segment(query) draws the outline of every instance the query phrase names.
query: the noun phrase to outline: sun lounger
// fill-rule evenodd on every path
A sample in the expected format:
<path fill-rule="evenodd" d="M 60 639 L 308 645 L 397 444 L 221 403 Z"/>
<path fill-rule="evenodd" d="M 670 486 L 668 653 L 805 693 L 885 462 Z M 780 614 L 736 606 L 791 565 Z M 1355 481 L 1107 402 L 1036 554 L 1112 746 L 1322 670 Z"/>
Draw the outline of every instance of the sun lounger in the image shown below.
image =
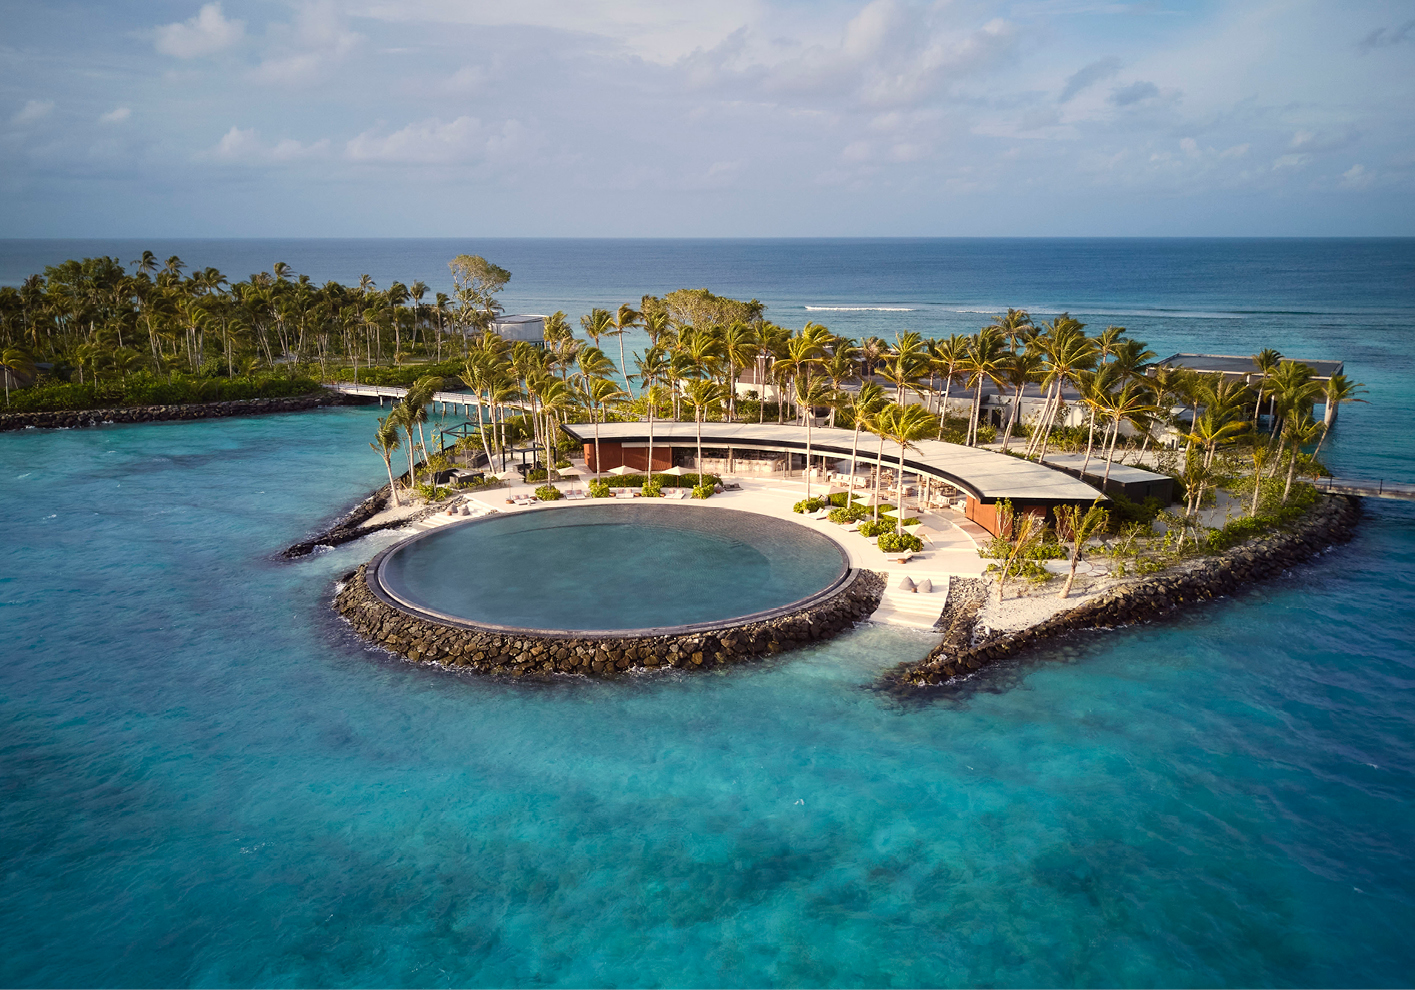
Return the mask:
<path fill-rule="evenodd" d="M 618 499 L 631 499 L 635 497 L 634 493 L 627 491 L 623 491 L 616 493 L 614 497 Z"/>
<path fill-rule="evenodd" d="M 914 555 L 914 551 L 905 551 L 901 553 L 886 554 L 887 560 L 901 564 L 907 563 Z"/>

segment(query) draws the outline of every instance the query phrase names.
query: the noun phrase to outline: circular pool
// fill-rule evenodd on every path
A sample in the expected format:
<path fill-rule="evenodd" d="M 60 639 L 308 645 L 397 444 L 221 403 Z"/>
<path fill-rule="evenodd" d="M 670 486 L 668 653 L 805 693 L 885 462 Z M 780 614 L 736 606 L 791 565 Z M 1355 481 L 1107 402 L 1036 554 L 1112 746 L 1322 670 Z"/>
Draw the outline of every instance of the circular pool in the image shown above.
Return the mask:
<path fill-rule="evenodd" d="M 444 622 L 535 633 L 662 633 L 760 619 L 823 596 L 837 588 L 848 574 L 848 561 L 841 547 L 830 538 L 796 523 L 752 513 L 702 506 L 636 500 L 632 503 L 605 501 L 489 516 L 427 532 L 384 551 L 370 566 L 371 588 L 394 603 Z"/>

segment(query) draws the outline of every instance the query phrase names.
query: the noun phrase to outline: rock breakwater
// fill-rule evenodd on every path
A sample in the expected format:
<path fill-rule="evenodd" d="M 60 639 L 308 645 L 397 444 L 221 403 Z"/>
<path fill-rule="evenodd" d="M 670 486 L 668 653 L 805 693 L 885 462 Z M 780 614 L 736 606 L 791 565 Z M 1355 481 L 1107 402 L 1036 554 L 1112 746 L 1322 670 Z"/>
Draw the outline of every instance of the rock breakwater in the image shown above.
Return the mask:
<path fill-rule="evenodd" d="M 1280 572 L 1350 538 L 1360 515 L 1359 499 L 1340 495 L 1326 497 L 1292 527 L 1248 542 L 1216 556 L 1204 558 L 1156 576 L 1118 587 L 1028 628 L 972 641 L 972 622 L 976 620 L 977 608 L 962 608 L 943 641 L 922 662 L 898 666 L 882 677 L 880 688 L 904 695 L 933 689 L 1057 637 L 1083 630 L 1112 627 L 1157 619 L 1185 606 L 1225 595 Z"/>
<path fill-rule="evenodd" d="M 556 674 L 610 677 L 634 670 L 711 668 L 772 654 L 833 637 L 874 613 L 884 588 L 883 574 L 857 569 L 831 597 L 780 616 L 711 631 L 651 636 L 584 636 L 571 633 L 506 633 L 436 622 L 394 606 L 374 593 L 366 579 L 367 563 L 347 577 L 332 606 L 365 638 L 414 662 L 426 662 L 493 675 L 549 677 Z"/>
<path fill-rule="evenodd" d="M 344 397 L 337 393 L 321 391 L 310 395 L 274 398 L 264 398 L 185 404 L 141 406 L 99 409 L 0 414 L 0 431 L 17 430 L 29 428 L 82 428 L 114 423 L 137 423 L 181 421 L 302 411 L 320 407 L 346 404 Z"/>

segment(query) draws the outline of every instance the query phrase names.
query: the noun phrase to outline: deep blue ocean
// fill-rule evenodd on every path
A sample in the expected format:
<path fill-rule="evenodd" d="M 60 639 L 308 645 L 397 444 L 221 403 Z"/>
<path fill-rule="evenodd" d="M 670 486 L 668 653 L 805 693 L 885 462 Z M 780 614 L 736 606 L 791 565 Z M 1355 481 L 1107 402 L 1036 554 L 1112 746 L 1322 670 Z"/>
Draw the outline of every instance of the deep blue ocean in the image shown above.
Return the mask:
<path fill-rule="evenodd" d="M 386 534 L 291 564 L 273 557 L 378 485 L 384 466 L 367 445 L 377 408 L 188 423 L 0 435 L 0 985 L 957 986 L 1399 986 L 1415 979 L 1415 508 L 1369 499 L 1358 539 L 1281 578 L 1161 624 L 1116 630 L 1055 646 L 927 702 L 900 703 L 871 689 L 878 672 L 928 650 L 929 637 L 867 625 L 827 645 L 721 673 L 528 686 L 415 667 L 363 646 L 327 608 L 335 580 L 395 537 Z M 0 242 L 0 284 L 76 254 L 158 252 L 241 277 L 281 260 L 316 279 L 447 282 L 445 261 L 457 252 L 483 253 L 512 271 L 507 311 L 583 311 L 685 286 L 760 298 L 783 326 L 814 319 L 851 335 L 971 331 L 1006 305 L 1124 325 L 1157 350 L 1246 354 L 1271 345 L 1294 357 L 1342 359 L 1371 402 L 1347 408 L 1324 453 L 1338 474 L 1415 480 L 1415 426 L 1408 399 L 1415 362 L 1415 241 L 157 241 Z"/>

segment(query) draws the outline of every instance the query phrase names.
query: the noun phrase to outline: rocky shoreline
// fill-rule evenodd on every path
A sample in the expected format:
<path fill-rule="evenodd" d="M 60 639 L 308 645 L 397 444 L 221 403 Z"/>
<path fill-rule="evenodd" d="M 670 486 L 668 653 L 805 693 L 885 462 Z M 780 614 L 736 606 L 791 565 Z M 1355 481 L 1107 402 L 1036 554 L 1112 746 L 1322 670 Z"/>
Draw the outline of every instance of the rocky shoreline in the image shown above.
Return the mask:
<path fill-rule="evenodd" d="M 406 517 L 379 524 L 365 525 L 368 520 L 387 508 L 390 497 L 390 488 L 385 484 L 327 529 L 310 539 L 289 546 L 278 555 L 285 559 L 296 559 L 308 555 L 320 546 L 334 547 L 383 530 L 404 526 L 436 514 L 445 507 L 444 503 L 429 505 L 422 510 Z"/>
<path fill-rule="evenodd" d="M 377 596 L 366 582 L 367 563 L 347 576 L 332 605 L 363 637 L 410 660 L 493 675 L 549 677 L 559 674 L 609 678 L 626 672 L 662 669 L 707 669 L 772 654 L 833 637 L 874 613 L 884 588 L 884 576 L 874 571 L 857 570 L 832 597 L 785 615 L 710 632 L 640 637 L 507 634 L 435 622 L 399 609 Z"/>
<path fill-rule="evenodd" d="M 1183 568 L 1119 587 L 1040 623 L 1014 632 L 995 634 L 974 642 L 973 627 L 982 601 L 961 603 L 942 642 L 923 661 L 898 666 L 880 678 L 881 689 L 904 695 L 930 691 L 1055 638 L 1083 630 L 1114 627 L 1161 618 L 1184 606 L 1229 594 L 1262 579 L 1274 576 L 1336 544 L 1350 539 L 1361 512 L 1359 498 L 1339 495 L 1326 497 L 1291 528 L 1252 540 L 1214 557 L 1198 560 Z"/>
<path fill-rule="evenodd" d="M 322 390 L 305 396 L 221 401 L 217 402 L 23 413 L 0 413 L 0 431 L 20 430 L 30 428 L 82 428 L 108 424 L 183 421 L 301 411 L 322 407 L 349 404 L 343 395 Z"/>

